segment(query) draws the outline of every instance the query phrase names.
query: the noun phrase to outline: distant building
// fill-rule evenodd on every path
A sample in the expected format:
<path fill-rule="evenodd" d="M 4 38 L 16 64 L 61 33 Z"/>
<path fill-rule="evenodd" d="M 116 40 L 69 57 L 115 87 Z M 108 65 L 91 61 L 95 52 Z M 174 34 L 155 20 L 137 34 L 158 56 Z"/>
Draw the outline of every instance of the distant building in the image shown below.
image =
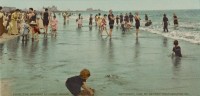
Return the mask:
<path fill-rule="evenodd" d="M 87 11 L 93 11 L 93 8 L 89 8 L 87 9 L 85 10 Z"/>
<path fill-rule="evenodd" d="M 87 8 L 86 11 L 103 11 L 99 9 Z"/>
<path fill-rule="evenodd" d="M 2 10 L 6 12 L 9 12 L 16 9 L 16 7 L 5 7 L 7 6 L 3 7 L 3 9 Z"/>
<path fill-rule="evenodd" d="M 43 9 L 47 9 L 46 8 L 50 11 L 59 11 L 56 6 L 51 6 L 53 7 L 43 7 Z"/>

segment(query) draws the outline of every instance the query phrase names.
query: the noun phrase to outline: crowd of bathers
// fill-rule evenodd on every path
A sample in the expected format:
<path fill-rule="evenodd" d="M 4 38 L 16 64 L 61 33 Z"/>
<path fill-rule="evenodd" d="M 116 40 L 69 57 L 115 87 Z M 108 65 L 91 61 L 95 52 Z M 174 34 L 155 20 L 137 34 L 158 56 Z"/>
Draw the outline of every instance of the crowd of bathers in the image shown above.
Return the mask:
<path fill-rule="evenodd" d="M 48 29 L 49 24 L 51 28 L 51 30 L 53 35 L 56 36 L 56 33 L 58 25 L 58 20 L 56 19 L 56 15 L 51 12 L 46 8 L 43 12 L 34 10 L 33 8 L 29 8 L 29 10 L 27 11 L 23 11 L 19 9 L 12 10 L 8 12 L 3 11 L 3 9 L 0 5 L 0 30 L 1 28 L 0 36 L 5 33 L 9 35 L 22 35 L 22 41 L 26 41 L 31 37 L 32 40 L 39 41 L 39 34 L 41 34 L 40 30 L 43 29 L 44 31 L 44 37 L 47 37 Z"/>

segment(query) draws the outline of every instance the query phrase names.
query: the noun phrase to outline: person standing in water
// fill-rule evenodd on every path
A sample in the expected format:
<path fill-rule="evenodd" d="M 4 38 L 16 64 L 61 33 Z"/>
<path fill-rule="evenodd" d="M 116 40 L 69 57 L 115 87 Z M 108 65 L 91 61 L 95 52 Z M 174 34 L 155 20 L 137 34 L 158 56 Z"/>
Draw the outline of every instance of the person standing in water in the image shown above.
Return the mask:
<path fill-rule="evenodd" d="M 47 8 L 46 8 L 44 13 L 43 14 L 43 23 L 45 31 L 44 36 L 45 37 L 47 37 L 48 29 L 49 22 L 50 16 Z"/>
<path fill-rule="evenodd" d="M 10 34 L 14 35 L 18 35 L 19 31 L 18 33 L 17 24 L 17 23 L 19 15 L 20 10 L 18 9 L 17 8 L 13 14 L 12 12 L 11 18 L 11 22 L 13 26 L 12 27 L 12 33 Z"/>
<path fill-rule="evenodd" d="M 178 18 L 174 12 L 173 16 L 174 15 L 173 17 L 174 21 L 174 26 L 175 28 L 178 27 Z"/>
<path fill-rule="evenodd" d="M 58 24 L 58 20 L 56 19 L 56 15 L 54 15 L 52 20 L 51 21 L 52 34 L 55 38 L 57 35 Z"/>
<path fill-rule="evenodd" d="M 122 25 L 123 19 L 123 14 L 121 12 L 120 17 L 120 22 Z"/>
<path fill-rule="evenodd" d="M 82 19 L 83 19 L 80 13 L 79 12 L 78 20 L 77 18 L 78 28 L 81 28 L 82 26 Z"/>
<path fill-rule="evenodd" d="M 117 27 L 119 23 L 119 19 L 120 19 L 118 15 L 116 17 L 116 21 Z"/>
<path fill-rule="evenodd" d="M 101 28 L 101 37 L 102 35 L 102 34 L 105 30 L 108 36 L 109 35 L 107 31 L 106 25 L 107 25 L 106 17 L 107 15 L 105 13 L 103 19 L 102 17 Z"/>
<path fill-rule="evenodd" d="M 145 18 L 146 24 L 148 21 L 148 16 L 149 15 L 145 14 Z"/>
<path fill-rule="evenodd" d="M 66 23 L 66 19 L 67 15 L 65 11 L 62 15 L 63 15 L 64 21 L 64 26 Z"/>
<path fill-rule="evenodd" d="M 89 27 L 92 27 L 92 20 L 93 22 L 92 14 L 90 14 L 89 23 Z"/>
<path fill-rule="evenodd" d="M 98 16 L 98 20 L 97 21 L 99 29 L 100 31 L 101 29 L 101 21 L 102 23 L 101 13 L 99 13 Z"/>
<path fill-rule="evenodd" d="M 96 13 L 95 18 L 95 24 L 97 27 L 98 16 Z"/>
<path fill-rule="evenodd" d="M 133 19 L 134 17 L 130 11 L 129 15 L 130 23 L 132 24 L 133 23 Z"/>
<path fill-rule="evenodd" d="M 127 22 L 128 24 L 129 20 L 129 17 L 127 13 L 126 14 L 124 18 L 125 22 Z"/>
<path fill-rule="evenodd" d="M 136 32 L 136 37 L 138 37 L 138 35 L 140 24 L 140 20 L 141 20 L 139 16 L 139 14 L 140 13 L 136 12 L 136 16 L 133 18 L 135 18 L 135 22 Z"/>
<path fill-rule="evenodd" d="M 181 51 L 181 47 L 179 46 L 178 45 L 178 40 L 174 40 L 174 46 L 172 52 L 173 50 L 173 54 L 172 55 L 176 54 L 175 55 L 175 56 L 180 57 L 182 57 Z"/>
<path fill-rule="evenodd" d="M 108 17 L 110 30 L 109 33 L 110 38 L 112 38 L 112 32 L 114 24 L 114 20 L 115 20 L 114 16 L 111 9 L 110 11 L 109 9 L 109 13 Z"/>
<path fill-rule="evenodd" d="M 163 29 L 164 33 L 166 30 L 168 33 L 168 26 L 169 22 L 168 24 L 168 19 L 165 13 L 163 16 L 163 24 L 164 26 L 163 27 L 164 31 Z"/>

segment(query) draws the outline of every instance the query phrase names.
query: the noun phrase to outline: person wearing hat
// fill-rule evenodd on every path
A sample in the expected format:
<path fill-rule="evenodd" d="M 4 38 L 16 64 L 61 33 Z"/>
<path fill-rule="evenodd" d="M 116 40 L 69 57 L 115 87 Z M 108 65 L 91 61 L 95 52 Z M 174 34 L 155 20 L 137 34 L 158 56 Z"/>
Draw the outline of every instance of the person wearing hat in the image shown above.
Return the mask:
<path fill-rule="evenodd" d="M 108 17 L 110 30 L 109 33 L 110 38 L 112 38 L 112 32 L 114 25 L 115 20 L 114 22 L 115 18 L 112 12 L 112 10 L 109 10 L 109 14 Z"/>
<path fill-rule="evenodd" d="M 14 12 L 13 14 L 12 12 L 11 18 L 11 22 L 13 26 L 12 25 L 12 30 L 11 35 L 18 35 L 19 32 L 18 31 L 17 23 L 20 10 L 18 9 L 17 8 Z"/>

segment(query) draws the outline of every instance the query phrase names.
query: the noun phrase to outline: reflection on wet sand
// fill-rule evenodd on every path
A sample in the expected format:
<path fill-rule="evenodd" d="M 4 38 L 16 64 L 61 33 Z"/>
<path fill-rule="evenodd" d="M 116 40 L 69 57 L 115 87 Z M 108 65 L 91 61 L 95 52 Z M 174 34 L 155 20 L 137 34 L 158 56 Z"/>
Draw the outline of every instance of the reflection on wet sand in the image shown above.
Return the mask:
<path fill-rule="evenodd" d="M 178 74 L 181 69 L 180 66 L 181 68 L 181 57 L 172 57 L 173 70 L 172 68 L 174 75 L 174 76 L 178 76 L 180 74 Z"/>
<path fill-rule="evenodd" d="M 4 44 L 0 44 L 0 56 L 3 55 L 3 50 Z"/>
<path fill-rule="evenodd" d="M 10 93 L 12 93 L 10 85 L 11 81 L 10 79 L 1 79 L 0 82 L 0 96 L 12 96 L 12 94 Z"/>
<path fill-rule="evenodd" d="M 113 52 L 114 54 L 113 50 L 114 52 L 112 39 L 109 39 L 109 49 L 108 47 L 109 51 L 108 49 L 109 55 L 108 53 L 109 59 L 109 61 L 113 61 L 114 57 L 114 56 Z"/>
<path fill-rule="evenodd" d="M 89 27 L 89 31 L 91 32 L 92 31 L 92 27 Z"/>
<path fill-rule="evenodd" d="M 165 37 L 163 37 L 163 46 L 166 47 L 168 46 L 168 39 Z"/>
<path fill-rule="evenodd" d="M 139 37 L 136 37 L 135 50 L 135 58 L 138 58 L 140 51 L 140 44 L 138 38 Z"/>

